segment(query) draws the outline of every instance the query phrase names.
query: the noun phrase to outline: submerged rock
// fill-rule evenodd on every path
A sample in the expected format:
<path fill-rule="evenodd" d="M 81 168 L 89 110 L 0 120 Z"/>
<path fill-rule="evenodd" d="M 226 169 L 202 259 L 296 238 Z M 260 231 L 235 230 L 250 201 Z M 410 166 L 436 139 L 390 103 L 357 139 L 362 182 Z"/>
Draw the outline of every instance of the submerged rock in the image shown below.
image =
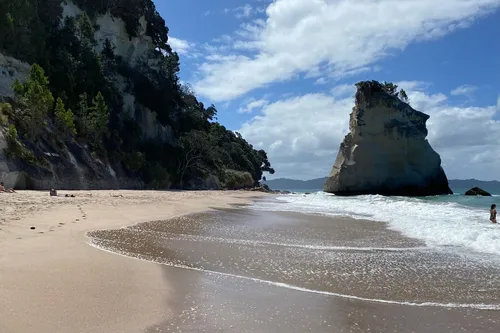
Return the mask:
<path fill-rule="evenodd" d="M 470 196 L 492 196 L 490 193 L 478 187 L 474 187 L 465 192 L 465 195 Z"/>
<path fill-rule="evenodd" d="M 371 194 L 413 196 L 452 194 L 444 171 L 441 166 L 440 155 L 433 150 L 426 138 L 427 134 L 426 121 L 430 118 L 427 114 L 417 111 L 397 97 L 384 91 L 379 83 L 371 83 L 367 84 L 359 83 L 355 98 L 355 105 L 350 116 L 350 131 L 342 142 L 332 170 L 324 185 L 324 191 L 338 195 L 354 195 Z"/>

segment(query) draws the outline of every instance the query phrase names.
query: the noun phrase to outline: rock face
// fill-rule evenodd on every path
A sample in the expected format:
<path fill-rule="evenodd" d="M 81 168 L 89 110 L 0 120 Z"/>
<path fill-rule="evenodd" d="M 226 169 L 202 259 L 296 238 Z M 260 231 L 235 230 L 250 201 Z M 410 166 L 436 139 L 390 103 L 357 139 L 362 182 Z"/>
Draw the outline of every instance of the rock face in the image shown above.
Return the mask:
<path fill-rule="evenodd" d="M 480 188 L 476 187 L 472 188 L 465 192 L 465 195 L 470 196 L 492 196 L 490 193 Z"/>
<path fill-rule="evenodd" d="M 30 69 L 30 65 L 9 56 L 0 53 L 0 97 L 8 97 L 10 98 L 14 97 L 12 86 L 16 78 L 22 81 L 28 76 Z"/>
<path fill-rule="evenodd" d="M 371 194 L 413 196 L 452 194 L 444 171 L 441 166 L 441 160 L 439 154 L 434 151 L 426 139 L 427 134 L 426 123 L 430 116 L 415 110 L 395 96 L 369 86 L 361 86 L 355 94 L 355 106 L 350 116 L 350 132 L 342 142 L 332 170 L 324 185 L 324 191 L 338 195 L 354 195 Z"/>

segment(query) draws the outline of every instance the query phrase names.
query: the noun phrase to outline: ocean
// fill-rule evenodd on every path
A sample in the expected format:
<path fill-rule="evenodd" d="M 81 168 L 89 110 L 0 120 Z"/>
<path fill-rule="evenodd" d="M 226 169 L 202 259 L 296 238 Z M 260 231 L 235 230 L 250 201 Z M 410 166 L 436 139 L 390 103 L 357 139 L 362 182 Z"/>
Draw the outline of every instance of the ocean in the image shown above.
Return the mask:
<path fill-rule="evenodd" d="M 456 194 L 452 195 L 417 198 L 407 197 L 388 197 L 377 195 L 369 195 L 350 197 L 339 197 L 313 189 L 296 191 L 290 189 L 297 194 L 280 195 L 273 201 L 259 201 L 252 205 L 253 209 L 272 211 L 279 211 L 296 212 L 329 216 L 342 216 L 377 222 L 387 222 L 390 229 L 400 232 L 405 236 L 424 241 L 428 247 L 442 247 L 459 251 L 472 252 L 495 255 L 497 260 L 500 253 L 500 224 L 492 224 L 489 220 L 489 210 L 492 203 L 500 203 L 500 194 L 495 194 L 491 197 L 466 196 L 458 193 L 464 193 L 465 189 L 455 189 Z"/>

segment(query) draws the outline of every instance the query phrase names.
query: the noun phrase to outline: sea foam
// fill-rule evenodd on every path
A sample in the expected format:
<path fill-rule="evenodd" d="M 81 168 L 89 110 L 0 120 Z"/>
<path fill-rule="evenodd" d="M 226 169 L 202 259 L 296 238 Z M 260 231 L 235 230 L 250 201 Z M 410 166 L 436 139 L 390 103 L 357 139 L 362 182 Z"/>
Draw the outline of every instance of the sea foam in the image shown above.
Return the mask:
<path fill-rule="evenodd" d="M 320 214 L 330 216 L 346 216 L 358 219 L 387 222 L 390 228 L 410 237 L 422 240 L 429 246 L 449 247 L 469 251 L 492 254 L 500 254 L 500 225 L 490 223 L 488 207 L 484 203 L 479 207 L 468 206 L 461 203 L 463 196 L 454 195 L 444 197 L 424 198 L 387 197 L 376 195 L 370 195 L 350 197 L 341 197 L 321 192 L 306 195 L 300 194 L 278 196 L 276 201 L 268 200 L 253 203 L 252 208 L 260 210 L 298 212 Z M 473 198 L 468 200 L 477 200 Z"/>

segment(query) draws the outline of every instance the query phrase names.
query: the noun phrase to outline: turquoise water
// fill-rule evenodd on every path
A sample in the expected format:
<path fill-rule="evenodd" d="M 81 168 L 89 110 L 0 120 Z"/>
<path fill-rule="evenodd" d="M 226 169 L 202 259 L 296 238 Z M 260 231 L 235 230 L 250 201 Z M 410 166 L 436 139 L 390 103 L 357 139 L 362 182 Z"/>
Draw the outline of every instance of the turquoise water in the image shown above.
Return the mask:
<path fill-rule="evenodd" d="M 492 193 L 493 197 L 469 196 L 462 195 L 469 189 L 463 189 L 457 188 L 453 190 L 455 194 L 453 195 L 436 196 L 415 198 L 424 202 L 435 203 L 454 203 L 465 206 L 484 209 L 488 209 L 489 210 L 492 204 L 500 205 L 500 193 Z M 322 189 L 281 189 L 285 191 L 289 191 L 295 193 L 313 193 L 322 192 Z M 394 197 L 394 200 L 406 200 L 403 198 Z"/>

